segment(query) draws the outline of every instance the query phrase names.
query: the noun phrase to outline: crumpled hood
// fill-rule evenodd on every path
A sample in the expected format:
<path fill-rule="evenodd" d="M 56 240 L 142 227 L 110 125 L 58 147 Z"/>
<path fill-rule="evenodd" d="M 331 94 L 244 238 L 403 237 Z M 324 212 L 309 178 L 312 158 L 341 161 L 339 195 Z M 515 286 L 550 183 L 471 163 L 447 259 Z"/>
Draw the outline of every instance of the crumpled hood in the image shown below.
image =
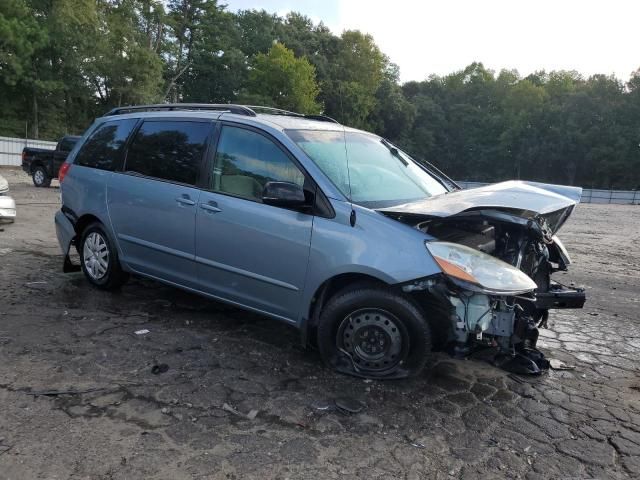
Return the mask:
<path fill-rule="evenodd" d="M 527 218 L 545 217 L 552 223 L 550 227 L 554 232 L 559 229 L 571 212 L 574 206 L 580 201 L 582 189 L 578 187 L 556 185 L 522 181 L 507 181 L 482 187 L 457 191 L 402 205 L 379 209 L 380 212 L 389 214 L 422 215 L 436 217 L 448 217 L 461 214 L 471 210 L 495 210 L 516 213 L 518 217 Z"/>

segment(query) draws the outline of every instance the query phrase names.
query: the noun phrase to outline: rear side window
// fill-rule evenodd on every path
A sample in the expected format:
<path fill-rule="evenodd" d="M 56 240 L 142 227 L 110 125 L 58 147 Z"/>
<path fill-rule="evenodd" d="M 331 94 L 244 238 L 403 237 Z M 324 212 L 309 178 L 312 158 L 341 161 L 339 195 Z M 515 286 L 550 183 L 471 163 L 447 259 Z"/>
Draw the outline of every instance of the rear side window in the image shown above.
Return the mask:
<path fill-rule="evenodd" d="M 96 129 L 82 146 L 75 159 L 75 164 L 105 170 L 113 171 L 117 169 L 121 163 L 121 156 L 123 147 L 130 133 L 134 127 L 137 121 L 136 119 L 126 119 L 128 120 L 111 121 L 103 123 Z"/>
<path fill-rule="evenodd" d="M 262 201 L 262 195 L 265 184 L 270 181 L 282 181 L 294 183 L 302 187 L 305 180 L 304 175 L 282 150 L 271 140 L 260 134 L 250 130 L 228 126 L 224 126 L 221 135 L 216 153 L 211 188 L 215 191 L 226 193 L 256 201 Z"/>
<path fill-rule="evenodd" d="M 145 121 L 137 132 L 129 148 L 126 160 L 126 171 L 175 182 L 193 185 L 195 184 L 212 123 L 206 122 L 178 121 Z"/>

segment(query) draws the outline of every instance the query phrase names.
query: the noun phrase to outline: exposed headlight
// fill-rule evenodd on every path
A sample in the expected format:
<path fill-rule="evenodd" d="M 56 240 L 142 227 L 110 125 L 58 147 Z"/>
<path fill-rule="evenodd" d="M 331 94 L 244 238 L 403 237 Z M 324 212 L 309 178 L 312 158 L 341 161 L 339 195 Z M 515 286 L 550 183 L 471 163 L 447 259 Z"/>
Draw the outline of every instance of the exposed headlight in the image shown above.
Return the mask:
<path fill-rule="evenodd" d="M 487 254 L 463 245 L 446 242 L 433 241 L 425 243 L 426 247 L 445 274 L 451 278 L 473 289 L 480 290 L 490 294 L 501 295 L 516 295 L 533 291 L 537 286 L 533 280 L 523 272 L 512 266 Z"/>

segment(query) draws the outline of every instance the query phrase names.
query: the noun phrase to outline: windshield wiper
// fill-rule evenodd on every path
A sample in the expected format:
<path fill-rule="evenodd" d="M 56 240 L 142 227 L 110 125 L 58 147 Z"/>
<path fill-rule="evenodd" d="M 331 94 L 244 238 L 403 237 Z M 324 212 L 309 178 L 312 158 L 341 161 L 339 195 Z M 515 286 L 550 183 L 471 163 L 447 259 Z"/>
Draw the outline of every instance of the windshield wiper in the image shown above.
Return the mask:
<path fill-rule="evenodd" d="M 381 139 L 381 143 L 386 147 L 387 147 L 391 154 L 402 162 L 404 166 L 408 166 L 408 161 L 401 156 L 397 148 L 395 147 L 386 140 L 385 139 Z"/>

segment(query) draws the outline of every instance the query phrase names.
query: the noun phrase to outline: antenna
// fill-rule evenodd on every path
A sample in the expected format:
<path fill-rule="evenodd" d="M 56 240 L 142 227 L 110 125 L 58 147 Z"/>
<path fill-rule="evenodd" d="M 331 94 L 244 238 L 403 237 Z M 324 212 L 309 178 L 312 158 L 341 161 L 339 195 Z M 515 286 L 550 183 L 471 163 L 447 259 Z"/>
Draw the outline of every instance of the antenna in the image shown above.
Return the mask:
<path fill-rule="evenodd" d="M 346 130 L 344 124 L 342 124 L 344 146 L 345 150 L 345 154 L 347 169 L 347 176 L 349 188 L 349 199 L 351 208 L 350 217 L 350 224 L 353 228 L 356 223 L 356 213 L 353 207 L 352 193 L 350 176 L 349 157 L 346 138 Z M 344 114 L 342 98 L 342 83 L 339 89 L 340 100 L 340 104 L 342 121 L 344 122 Z"/>

